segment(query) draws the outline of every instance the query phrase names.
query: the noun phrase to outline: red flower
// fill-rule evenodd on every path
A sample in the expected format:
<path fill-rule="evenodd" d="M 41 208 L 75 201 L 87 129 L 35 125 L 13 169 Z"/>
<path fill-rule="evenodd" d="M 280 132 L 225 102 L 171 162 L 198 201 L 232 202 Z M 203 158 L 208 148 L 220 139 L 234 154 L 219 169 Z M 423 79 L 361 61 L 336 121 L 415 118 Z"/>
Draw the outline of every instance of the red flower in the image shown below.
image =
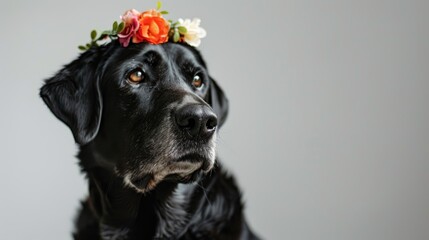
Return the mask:
<path fill-rule="evenodd" d="M 132 39 L 133 43 L 139 43 L 145 41 L 154 44 L 158 44 L 168 42 L 169 25 L 168 21 L 167 21 L 162 17 L 161 13 L 154 9 L 142 13 L 138 19 L 139 27 Z"/>

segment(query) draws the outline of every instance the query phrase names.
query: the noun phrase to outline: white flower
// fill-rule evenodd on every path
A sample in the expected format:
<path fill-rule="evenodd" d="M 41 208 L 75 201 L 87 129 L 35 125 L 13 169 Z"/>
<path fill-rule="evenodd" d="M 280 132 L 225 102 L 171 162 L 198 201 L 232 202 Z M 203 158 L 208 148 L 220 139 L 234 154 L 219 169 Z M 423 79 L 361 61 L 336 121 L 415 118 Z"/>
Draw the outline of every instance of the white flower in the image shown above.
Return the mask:
<path fill-rule="evenodd" d="M 199 46 L 201 42 L 201 38 L 203 38 L 206 36 L 206 32 L 203 28 L 199 27 L 201 20 L 197 18 L 195 18 L 191 21 L 190 19 L 178 19 L 178 25 L 176 26 L 181 26 L 185 27 L 188 31 L 184 34 L 184 41 L 188 43 L 188 44 L 192 46 L 197 47 Z"/>

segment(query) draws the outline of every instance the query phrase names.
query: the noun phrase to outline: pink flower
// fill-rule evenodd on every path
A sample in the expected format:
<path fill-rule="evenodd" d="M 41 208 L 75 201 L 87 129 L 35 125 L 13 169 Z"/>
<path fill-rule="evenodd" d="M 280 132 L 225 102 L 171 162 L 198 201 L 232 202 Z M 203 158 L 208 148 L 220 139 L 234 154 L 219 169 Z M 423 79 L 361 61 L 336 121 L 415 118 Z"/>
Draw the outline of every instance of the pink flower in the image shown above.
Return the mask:
<path fill-rule="evenodd" d="M 139 28 L 140 24 L 139 25 L 139 20 L 140 12 L 134 9 L 133 9 L 126 11 L 121 17 L 121 18 L 125 25 L 123 30 L 118 34 L 118 38 L 120 43 L 123 47 L 127 47 L 128 46 L 131 39 Z"/>

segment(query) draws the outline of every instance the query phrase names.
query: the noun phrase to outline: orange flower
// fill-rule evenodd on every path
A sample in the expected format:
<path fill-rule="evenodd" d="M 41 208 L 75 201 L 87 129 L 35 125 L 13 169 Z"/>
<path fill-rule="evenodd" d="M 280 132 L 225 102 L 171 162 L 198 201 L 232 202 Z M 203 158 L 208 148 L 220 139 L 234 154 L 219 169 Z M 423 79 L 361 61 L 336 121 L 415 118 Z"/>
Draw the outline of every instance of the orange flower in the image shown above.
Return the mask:
<path fill-rule="evenodd" d="M 136 33 L 132 39 L 133 43 L 139 43 L 145 41 L 154 44 L 158 44 L 163 43 L 168 41 L 169 25 L 168 21 L 167 21 L 162 17 L 161 13 L 154 9 L 147 11 L 142 13 L 139 18 L 139 28 Z"/>

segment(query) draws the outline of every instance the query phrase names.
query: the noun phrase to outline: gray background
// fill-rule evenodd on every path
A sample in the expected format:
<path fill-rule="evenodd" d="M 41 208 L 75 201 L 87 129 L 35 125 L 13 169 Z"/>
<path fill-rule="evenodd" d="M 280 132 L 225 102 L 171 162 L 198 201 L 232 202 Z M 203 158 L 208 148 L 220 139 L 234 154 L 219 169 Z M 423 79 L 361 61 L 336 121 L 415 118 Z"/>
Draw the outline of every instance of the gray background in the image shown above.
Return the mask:
<path fill-rule="evenodd" d="M 169 10 L 171 19 L 182 17 L 200 17 L 208 35 L 200 48 L 210 68 L 211 73 L 221 84 L 230 98 L 231 108 L 229 119 L 221 132 L 219 154 L 242 186 L 247 207 L 246 214 L 253 228 L 266 239 L 359 239 L 364 240 L 429 239 L 429 4 L 428 0 L 379 1 L 302 0 L 290 1 L 237 1 L 165 0 L 164 9 Z M 0 179 L 0 239 L 70 239 L 72 220 L 81 198 L 86 195 L 86 185 L 73 156 L 77 151 L 70 131 L 50 113 L 38 97 L 38 90 L 42 81 L 78 55 L 77 46 L 88 41 L 90 29 L 107 29 L 127 8 L 146 10 L 156 5 L 156 1 L 106 1 L 15 0 L 2 3 L 0 11 L 1 32 L 0 143 L 1 156 Z"/>

